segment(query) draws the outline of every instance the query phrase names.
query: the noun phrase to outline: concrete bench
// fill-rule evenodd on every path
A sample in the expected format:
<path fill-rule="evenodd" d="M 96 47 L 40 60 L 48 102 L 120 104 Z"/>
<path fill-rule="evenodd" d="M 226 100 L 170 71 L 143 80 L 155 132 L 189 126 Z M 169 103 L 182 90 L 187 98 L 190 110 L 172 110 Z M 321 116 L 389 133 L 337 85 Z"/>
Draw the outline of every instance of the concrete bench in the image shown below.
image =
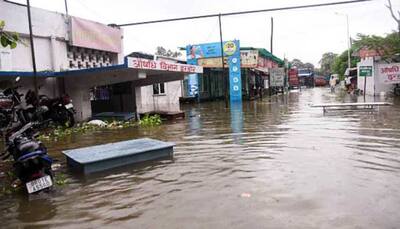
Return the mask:
<path fill-rule="evenodd" d="M 344 110 L 353 109 L 374 109 L 375 107 L 382 106 L 389 106 L 393 104 L 386 102 L 364 102 L 360 103 L 339 103 L 319 104 L 312 104 L 311 107 L 322 107 L 323 109 L 324 114 L 328 108 L 333 108 L 336 110 L 340 109 Z"/>
<path fill-rule="evenodd" d="M 63 153 L 67 159 L 67 163 L 73 170 L 77 170 L 86 174 L 97 172 L 135 163 L 173 156 L 173 149 L 174 143 L 167 142 L 146 138 L 138 139 L 119 142 L 93 146 L 69 150 L 63 151 Z"/>

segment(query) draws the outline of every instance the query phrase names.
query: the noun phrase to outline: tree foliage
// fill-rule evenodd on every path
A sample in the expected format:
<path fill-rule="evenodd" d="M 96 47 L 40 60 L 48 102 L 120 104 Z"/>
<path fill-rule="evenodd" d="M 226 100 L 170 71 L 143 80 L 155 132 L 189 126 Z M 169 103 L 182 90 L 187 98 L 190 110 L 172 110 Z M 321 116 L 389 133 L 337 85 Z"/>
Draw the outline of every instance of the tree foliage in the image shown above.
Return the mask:
<path fill-rule="evenodd" d="M 376 51 L 376 52 L 381 54 L 383 59 L 387 61 L 393 61 L 395 62 L 400 61 L 400 36 L 394 32 L 384 37 L 373 35 L 369 35 L 357 34 L 358 38 L 354 41 L 354 45 L 357 49 L 366 48 Z"/>
<path fill-rule="evenodd" d="M 333 71 L 333 67 L 335 60 L 335 59 L 338 55 L 334 53 L 330 52 L 328 52 L 323 54 L 321 60 L 319 61 L 320 67 L 321 65 L 320 72 L 321 74 L 326 76 L 327 75 L 331 75 L 331 74 Z"/>
<path fill-rule="evenodd" d="M 358 34 L 352 45 L 350 52 L 353 54 L 357 52 L 362 48 L 366 48 L 370 50 L 373 50 L 380 54 L 382 59 L 388 62 L 400 62 L 400 38 L 396 32 L 394 32 L 384 37 L 373 35 L 368 35 Z M 347 50 L 340 55 L 335 58 L 332 68 L 333 72 L 343 76 L 347 67 Z M 360 58 L 355 55 L 351 55 L 351 67 L 356 67 L 358 62 L 360 61 Z"/>
<path fill-rule="evenodd" d="M 16 48 L 17 44 L 17 43 L 19 40 L 19 35 L 16 33 L 9 33 L 4 31 L 5 23 L 3 20 L 0 20 L 0 42 L 2 47 L 8 47 L 8 46 L 12 49 Z"/>
<path fill-rule="evenodd" d="M 293 59 L 293 60 L 289 62 L 292 67 L 299 68 L 299 69 L 301 68 L 314 69 L 314 65 L 311 63 L 303 63 L 300 59 L 296 59 L 297 58 Z"/>
<path fill-rule="evenodd" d="M 302 68 L 305 68 L 313 70 L 314 69 L 314 65 L 311 63 L 307 62 L 306 64 L 305 62 Z"/>
<path fill-rule="evenodd" d="M 334 62 L 332 66 L 333 73 L 339 74 L 339 76 L 343 77 L 347 68 L 348 68 L 348 50 L 346 50 L 338 56 L 336 56 Z M 350 55 L 350 67 L 356 67 L 358 62 L 360 61 L 360 58 L 356 56 Z M 353 53 L 356 49 L 355 45 L 350 48 L 350 53 Z"/>
<path fill-rule="evenodd" d="M 292 67 L 301 68 L 303 66 L 303 62 L 300 60 L 295 58 L 294 60 L 293 58 L 293 60 L 289 62 Z"/>
<path fill-rule="evenodd" d="M 159 46 L 156 48 L 156 52 L 155 55 L 163 56 L 167 57 L 171 57 L 175 58 L 181 56 L 181 53 L 177 51 L 173 51 L 169 49 L 168 50 L 161 46 Z"/>

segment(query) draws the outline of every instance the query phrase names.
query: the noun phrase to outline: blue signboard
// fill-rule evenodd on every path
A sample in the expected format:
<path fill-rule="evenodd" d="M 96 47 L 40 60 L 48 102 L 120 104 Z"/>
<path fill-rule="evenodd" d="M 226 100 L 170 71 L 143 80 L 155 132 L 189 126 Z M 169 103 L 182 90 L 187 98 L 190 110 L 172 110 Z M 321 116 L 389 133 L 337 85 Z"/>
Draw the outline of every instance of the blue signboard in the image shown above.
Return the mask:
<path fill-rule="evenodd" d="M 187 58 L 188 62 L 190 60 L 204 58 L 220 57 L 221 55 L 221 46 L 220 42 L 214 42 L 216 43 L 211 43 L 195 45 L 188 45 L 186 48 Z"/>
<path fill-rule="evenodd" d="M 240 62 L 240 46 L 239 41 L 229 41 L 224 43 L 224 55 L 228 56 L 229 75 L 230 97 L 230 101 L 232 102 L 237 101 L 241 101 L 242 99 L 241 73 Z"/>
<path fill-rule="evenodd" d="M 190 97 L 196 97 L 198 94 L 199 88 L 198 81 L 198 74 L 189 74 L 188 77 L 188 87 L 187 89 L 189 98 Z M 189 58 L 189 54 L 187 54 L 187 64 L 196 65 L 197 65 L 197 59 L 195 58 Z M 187 53 L 189 53 L 188 50 L 189 45 L 187 48 Z"/>
<path fill-rule="evenodd" d="M 239 41 L 235 40 L 236 41 L 229 41 L 223 42 L 223 46 L 224 56 L 228 57 L 229 77 L 230 99 L 231 102 L 238 101 L 242 101 L 241 71 L 240 66 L 240 45 Z M 193 45 L 189 45 L 186 47 L 187 59 L 187 63 L 190 64 L 196 65 L 198 59 L 205 58 L 213 58 L 222 56 L 221 45 L 218 41 L 214 43 L 212 43 Z M 188 92 L 189 96 L 196 96 L 198 93 L 198 74 L 190 74 L 188 82 Z"/>

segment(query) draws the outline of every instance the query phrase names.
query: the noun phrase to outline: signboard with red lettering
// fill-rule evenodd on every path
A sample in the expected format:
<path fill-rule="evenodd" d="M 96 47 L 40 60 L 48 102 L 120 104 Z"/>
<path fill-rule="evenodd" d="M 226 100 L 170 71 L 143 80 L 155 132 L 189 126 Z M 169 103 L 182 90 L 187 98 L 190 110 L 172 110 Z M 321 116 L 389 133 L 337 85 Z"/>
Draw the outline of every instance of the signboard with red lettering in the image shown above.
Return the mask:
<path fill-rule="evenodd" d="M 386 84 L 396 84 L 400 83 L 400 63 L 393 63 L 391 64 L 378 64 L 377 68 L 378 72 L 378 76 L 381 81 L 382 82 Z"/>
<path fill-rule="evenodd" d="M 140 58 L 136 58 L 128 57 L 127 62 L 127 64 L 128 68 L 141 69 L 155 70 L 166 71 L 174 72 L 193 73 L 203 73 L 203 67 L 195 65 L 181 64 L 171 62 L 161 61 L 157 61 L 146 59 Z"/>

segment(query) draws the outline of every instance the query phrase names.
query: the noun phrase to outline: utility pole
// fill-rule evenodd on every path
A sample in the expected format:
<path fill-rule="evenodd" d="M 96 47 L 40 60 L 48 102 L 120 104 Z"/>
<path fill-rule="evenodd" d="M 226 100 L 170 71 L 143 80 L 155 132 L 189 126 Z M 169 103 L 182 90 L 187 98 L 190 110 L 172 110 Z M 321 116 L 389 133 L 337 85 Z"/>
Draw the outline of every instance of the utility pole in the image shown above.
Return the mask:
<path fill-rule="evenodd" d="M 27 0 L 27 8 L 28 18 L 29 30 L 29 34 L 31 49 L 31 53 L 33 69 L 34 85 L 34 89 L 36 96 L 37 98 L 38 96 L 38 90 L 37 77 L 37 73 L 35 56 L 34 45 L 32 29 L 31 15 L 30 8 L 30 0 Z"/>
<path fill-rule="evenodd" d="M 222 72 L 222 76 L 224 83 L 225 103 L 225 107 L 227 108 L 229 107 L 228 100 L 228 84 L 227 80 L 225 76 L 225 70 L 224 57 L 223 42 L 222 31 L 221 18 L 221 14 L 218 15 L 219 23 L 220 41 L 221 54 Z"/>
<path fill-rule="evenodd" d="M 274 31 L 273 25 L 274 27 L 273 17 L 271 17 L 271 30 L 270 45 L 270 51 L 272 55 L 273 53 L 273 29 Z"/>
<path fill-rule="evenodd" d="M 64 0 L 65 6 L 66 16 L 70 15 L 68 13 L 68 7 L 67 0 Z"/>

